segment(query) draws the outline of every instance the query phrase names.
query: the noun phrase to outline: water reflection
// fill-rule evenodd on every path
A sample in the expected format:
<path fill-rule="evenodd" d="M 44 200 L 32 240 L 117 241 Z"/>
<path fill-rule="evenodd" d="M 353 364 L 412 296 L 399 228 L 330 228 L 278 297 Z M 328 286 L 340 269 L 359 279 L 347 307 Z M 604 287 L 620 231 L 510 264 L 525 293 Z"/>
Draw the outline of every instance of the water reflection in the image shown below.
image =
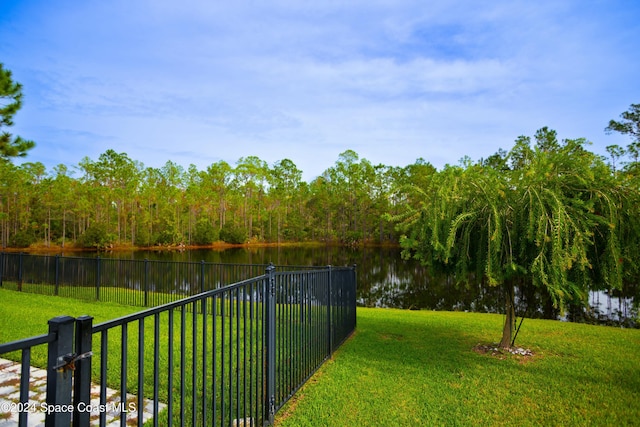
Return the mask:
<path fill-rule="evenodd" d="M 336 266 L 357 265 L 357 276 L 358 280 L 357 303 L 362 306 L 378 307 L 489 312 L 502 312 L 504 303 L 501 288 L 484 287 L 480 282 L 458 288 L 450 277 L 432 277 L 416 260 L 403 260 L 400 255 L 400 249 L 391 247 L 361 248 L 323 247 L 281 247 L 237 248 L 220 250 L 146 251 L 101 253 L 101 257 L 199 262 L 267 265 L 272 262 L 277 265 L 302 266 L 332 265 Z M 637 310 L 633 306 L 634 298 L 638 300 L 638 287 L 634 287 L 621 298 L 601 292 L 592 292 L 590 296 L 592 311 L 572 309 L 566 319 L 580 321 L 602 321 L 608 319 L 618 320 L 637 316 Z M 518 316 L 526 312 L 528 317 L 558 318 L 558 313 L 545 295 L 529 290 L 527 295 L 521 293 L 517 296 Z"/>

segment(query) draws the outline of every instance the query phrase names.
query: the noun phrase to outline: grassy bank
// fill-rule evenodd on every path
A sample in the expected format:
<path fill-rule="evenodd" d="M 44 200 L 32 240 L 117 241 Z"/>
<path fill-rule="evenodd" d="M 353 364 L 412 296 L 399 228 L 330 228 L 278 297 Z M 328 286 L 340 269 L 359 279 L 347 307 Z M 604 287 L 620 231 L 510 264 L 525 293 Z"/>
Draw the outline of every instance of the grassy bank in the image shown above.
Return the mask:
<path fill-rule="evenodd" d="M 525 320 L 516 344 L 534 351 L 534 357 L 482 354 L 473 350 L 477 344 L 498 341 L 503 316 L 483 314 L 372 309 L 358 308 L 358 331 L 298 394 L 278 414 L 276 426 L 354 426 L 485 425 L 537 426 L 542 425 L 637 425 L 640 415 L 640 331 L 542 320 Z"/>

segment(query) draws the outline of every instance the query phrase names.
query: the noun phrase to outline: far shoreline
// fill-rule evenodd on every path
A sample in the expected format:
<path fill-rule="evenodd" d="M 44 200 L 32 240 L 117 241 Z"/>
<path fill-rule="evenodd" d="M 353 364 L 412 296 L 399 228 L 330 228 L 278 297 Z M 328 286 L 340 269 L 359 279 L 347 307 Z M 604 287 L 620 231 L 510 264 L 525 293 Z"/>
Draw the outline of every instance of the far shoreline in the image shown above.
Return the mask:
<path fill-rule="evenodd" d="M 249 242 L 236 244 L 219 241 L 208 245 L 196 245 L 178 244 L 166 245 L 138 246 L 122 244 L 118 245 L 112 245 L 106 248 L 84 248 L 71 245 L 67 246 L 57 245 L 47 245 L 41 244 L 23 248 L 7 247 L 1 249 L 0 252 L 13 253 L 51 253 L 72 252 L 85 253 L 116 252 L 147 251 L 164 251 L 168 252 L 192 250 L 202 250 L 223 251 L 228 249 L 241 248 L 249 249 L 253 248 L 272 247 L 343 247 L 348 248 L 371 247 L 400 247 L 399 243 L 395 242 L 364 242 L 352 244 L 337 242 L 310 241 L 306 242 Z"/>

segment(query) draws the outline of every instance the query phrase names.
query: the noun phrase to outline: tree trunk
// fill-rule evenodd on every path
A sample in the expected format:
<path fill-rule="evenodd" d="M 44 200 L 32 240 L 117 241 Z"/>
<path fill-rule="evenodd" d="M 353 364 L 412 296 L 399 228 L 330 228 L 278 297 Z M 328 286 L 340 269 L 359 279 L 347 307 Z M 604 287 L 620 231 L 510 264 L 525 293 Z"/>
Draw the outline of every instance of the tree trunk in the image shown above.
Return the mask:
<path fill-rule="evenodd" d="M 502 337 L 500 344 L 500 348 L 507 348 L 511 347 L 512 336 L 515 329 L 515 324 L 516 320 L 515 315 L 515 294 L 513 282 L 508 281 L 505 285 L 505 320 Z"/>

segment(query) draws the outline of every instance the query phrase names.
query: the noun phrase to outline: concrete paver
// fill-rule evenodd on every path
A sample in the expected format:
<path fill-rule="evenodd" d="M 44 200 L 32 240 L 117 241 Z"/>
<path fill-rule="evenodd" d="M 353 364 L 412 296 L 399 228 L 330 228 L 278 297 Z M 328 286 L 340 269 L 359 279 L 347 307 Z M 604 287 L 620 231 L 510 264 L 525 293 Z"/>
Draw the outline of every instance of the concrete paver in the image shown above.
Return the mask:
<path fill-rule="evenodd" d="M 21 364 L 0 358 L 0 427 L 12 427 L 18 425 L 19 413 L 19 387 Z M 106 412 L 107 427 L 120 426 L 120 416 L 123 409 L 127 412 L 126 417 L 129 422 L 137 420 L 138 415 L 137 398 L 134 394 L 127 394 L 125 402 L 121 405 L 120 392 L 107 388 L 106 405 L 99 405 L 99 385 L 92 385 L 91 392 L 92 399 L 90 405 L 92 426 L 97 424 L 101 411 Z M 34 427 L 44 426 L 46 407 L 46 371 L 42 369 L 31 367 L 30 374 L 28 413 L 28 427 Z M 153 418 L 153 400 L 144 399 L 144 407 L 142 411 L 143 422 Z M 160 412 L 167 406 L 160 402 L 158 406 Z"/>

